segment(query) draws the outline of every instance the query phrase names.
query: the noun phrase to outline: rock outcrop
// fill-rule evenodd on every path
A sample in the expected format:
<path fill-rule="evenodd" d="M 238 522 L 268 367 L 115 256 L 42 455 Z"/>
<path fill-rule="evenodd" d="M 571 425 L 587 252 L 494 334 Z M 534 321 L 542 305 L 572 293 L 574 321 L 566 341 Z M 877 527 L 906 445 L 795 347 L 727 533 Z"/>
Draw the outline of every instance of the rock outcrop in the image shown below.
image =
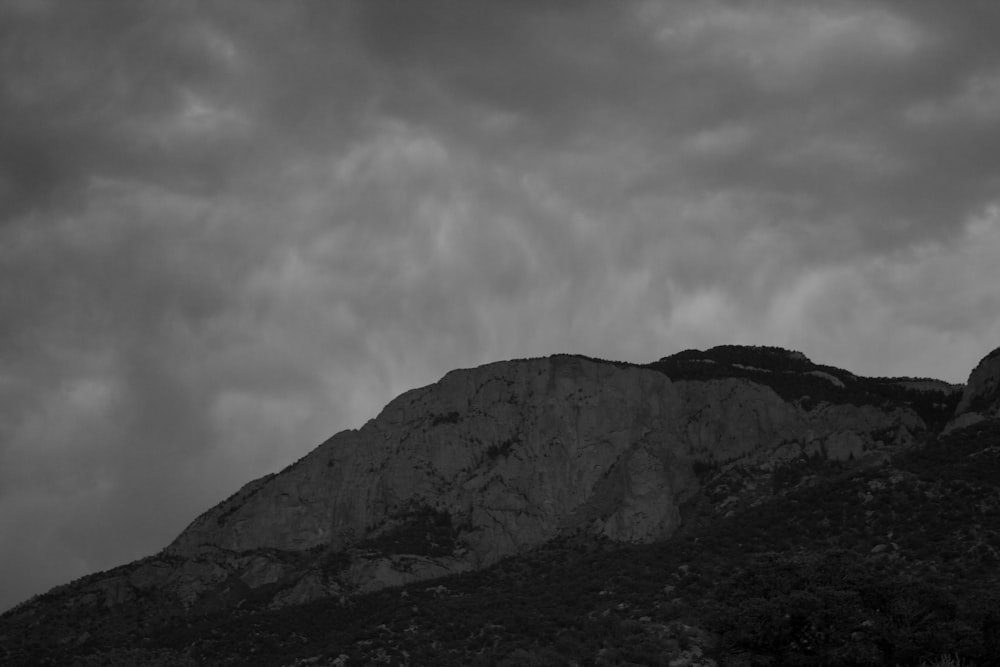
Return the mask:
<path fill-rule="evenodd" d="M 948 430 L 957 430 L 989 418 L 1000 418 L 1000 348 L 997 348 L 983 358 L 971 373 L 955 412 L 955 419 L 948 425 Z"/>
<path fill-rule="evenodd" d="M 983 358 L 971 372 L 958 408 L 959 412 L 968 409 L 977 409 L 984 413 L 993 415 L 1000 411 L 1000 348 L 996 348 Z"/>
<path fill-rule="evenodd" d="M 655 369 L 558 355 L 550 358 L 498 363 L 450 373 L 436 384 L 402 394 L 360 430 L 339 433 L 283 472 L 249 483 L 234 496 L 202 515 L 166 549 L 168 555 L 189 559 L 216 549 L 224 552 L 329 550 L 353 552 L 354 563 L 338 585 L 367 590 L 373 585 L 365 577 L 388 584 L 483 566 L 568 533 L 587 532 L 623 542 L 668 538 L 680 523 L 679 505 L 699 489 L 696 463 L 733 464 L 766 470 L 801 456 L 820 456 L 842 461 L 906 447 L 927 430 L 919 416 L 905 406 L 821 402 L 809 409 L 744 376 L 706 380 L 676 380 Z M 429 511 L 443 516 L 452 529 L 448 549 L 427 557 L 428 544 L 399 545 L 414 551 L 420 567 L 379 556 L 374 564 L 365 547 L 414 531 L 414 519 Z M 807 364 L 802 373 L 815 373 L 803 355 L 791 359 Z"/>
<path fill-rule="evenodd" d="M 104 607 L 155 597 L 164 605 L 190 610 L 224 608 L 250 598 L 278 607 L 324 596 L 341 596 L 482 567 L 563 536 L 583 533 L 631 543 L 669 538 L 681 523 L 680 505 L 700 491 L 699 467 L 738 467 L 764 475 L 788 461 L 809 457 L 845 461 L 884 457 L 929 435 L 928 422 L 906 401 L 876 393 L 890 384 L 866 384 L 846 371 L 812 364 L 804 355 L 768 348 L 729 347 L 701 353 L 692 350 L 645 366 L 566 356 L 496 363 L 449 373 L 436 384 L 403 393 L 360 429 L 339 433 L 281 472 L 250 482 L 227 500 L 199 516 L 162 554 L 73 585 L 73 598 Z M 996 390 L 985 375 L 982 380 L 974 373 L 976 394 L 967 393 L 969 406 Z"/>

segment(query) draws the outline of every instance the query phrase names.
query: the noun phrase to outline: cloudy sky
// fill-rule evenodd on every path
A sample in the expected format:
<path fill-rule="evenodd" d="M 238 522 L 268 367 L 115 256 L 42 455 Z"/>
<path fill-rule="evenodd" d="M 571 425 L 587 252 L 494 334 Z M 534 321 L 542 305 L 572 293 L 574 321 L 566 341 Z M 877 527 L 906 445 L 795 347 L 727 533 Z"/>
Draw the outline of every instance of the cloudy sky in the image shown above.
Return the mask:
<path fill-rule="evenodd" d="M 569 352 L 645 363 L 682 349 L 730 342 L 780 345 L 861 374 L 932 376 L 961 383 L 977 360 L 1000 343 L 1000 6 L 991 0 L 793 1 L 328 0 L 272 2 L 0 0 L 0 609 L 75 577 L 156 552 L 198 514 L 251 478 L 284 467 L 337 430 L 359 427 L 398 392 L 436 380 L 448 370 L 500 359 Z"/>

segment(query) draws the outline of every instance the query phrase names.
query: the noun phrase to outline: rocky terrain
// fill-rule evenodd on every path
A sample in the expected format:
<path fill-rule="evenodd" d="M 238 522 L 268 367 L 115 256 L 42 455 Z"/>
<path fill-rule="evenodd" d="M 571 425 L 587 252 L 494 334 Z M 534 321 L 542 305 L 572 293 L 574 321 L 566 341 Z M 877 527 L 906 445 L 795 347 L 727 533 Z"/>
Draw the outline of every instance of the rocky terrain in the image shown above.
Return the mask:
<path fill-rule="evenodd" d="M 537 563 L 541 553 L 616 554 L 706 539 L 728 521 L 745 525 L 757 511 L 796 511 L 777 504 L 828 483 L 834 495 L 867 474 L 863 495 L 891 494 L 899 462 L 976 431 L 979 450 L 1000 412 L 1000 349 L 978 364 L 964 388 L 925 378 L 863 378 L 780 348 L 725 346 L 705 351 L 689 350 L 643 365 L 567 356 L 501 362 L 449 373 L 437 383 L 402 394 L 359 430 L 340 432 L 285 470 L 248 483 L 230 498 L 204 513 L 158 555 L 56 588 L 0 617 L 0 663 L 44 665 L 44 660 L 94 660 L 175 664 L 183 658 L 200 664 L 221 658 L 193 657 L 200 639 L 178 629 L 194 620 L 244 614 L 294 614 L 315 604 L 347 609 L 396 590 L 429 590 L 428 580 L 461 582 L 522 563 Z M 726 634 L 689 626 L 706 650 Z M 153 643 L 158 632 L 162 638 L 128 658 L 123 651 L 141 638 Z M 978 530 L 994 530 L 995 515 Z M 342 656 L 330 648 L 329 665 Z"/>

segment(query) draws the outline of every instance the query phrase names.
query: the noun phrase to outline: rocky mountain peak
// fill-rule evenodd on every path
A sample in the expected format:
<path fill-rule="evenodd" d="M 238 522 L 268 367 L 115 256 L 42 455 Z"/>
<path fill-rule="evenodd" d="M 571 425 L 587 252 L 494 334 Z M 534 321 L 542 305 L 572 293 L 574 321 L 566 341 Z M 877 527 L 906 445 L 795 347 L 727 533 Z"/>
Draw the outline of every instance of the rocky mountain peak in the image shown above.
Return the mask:
<path fill-rule="evenodd" d="M 803 353 L 774 346 L 721 345 L 704 350 L 688 349 L 663 358 L 659 361 L 698 361 L 775 371 L 808 370 L 816 365 Z"/>
<path fill-rule="evenodd" d="M 972 371 L 966 384 L 960 401 L 955 412 L 955 418 L 952 428 L 969 425 L 985 418 L 993 418 L 1000 417 L 1000 348 L 997 348 L 984 357 Z"/>
<path fill-rule="evenodd" d="M 816 363 L 803 354 L 775 347 L 719 346 L 705 350 L 686 350 L 645 365 L 566 355 L 507 361 L 449 372 L 436 383 L 402 393 L 360 429 L 340 432 L 285 469 L 253 481 L 199 517 L 159 554 L 61 587 L 6 614 L 4 624 L 44 634 L 46 622 L 70 609 L 89 629 L 74 621 L 73 641 L 84 643 L 105 619 L 182 618 L 252 608 L 277 610 L 322 599 L 344 605 L 384 589 L 486 568 L 508 557 L 523 557 L 559 543 L 611 544 L 623 549 L 651 543 L 683 542 L 689 533 L 784 497 L 790 489 L 809 489 L 809 479 L 833 470 L 843 480 L 883 470 L 935 440 L 950 417 L 952 429 L 1000 415 L 1000 348 L 976 366 L 965 389 L 928 378 L 868 378 Z M 0 626 L 0 642 L 19 635 Z"/>
<path fill-rule="evenodd" d="M 802 354 L 774 348 L 723 346 L 703 352 L 689 351 L 646 366 L 567 355 L 503 362 L 449 372 L 437 383 L 402 394 L 361 429 L 339 433 L 283 472 L 254 481 L 198 519 L 165 550 L 169 556 L 193 560 L 212 553 L 337 552 L 348 565 L 333 577 L 324 574 L 292 596 L 297 600 L 347 590 L 365 590 L 481 567 L 556 539 L 581 533 L 623 542 L 644 542 L 669 538 L 681 524 L 680 506 L 700 490 L 699 471 L 733 465 L 765 478 L 776 466 L 805 456 L 844 461 L 883 457 L 922 438 L 929 425 L 911 406 L 847 386 L 853 374 L 813 364 Z M 255 586 L 259 567 L 245 576 Z M 719 372 L 700 373 L 703 366 Z"/>
<path fill-rule="evenodd" d="M 947 397 L 911 391 L 892 379 L 863 379 L 841 369 L 815 364 L 801 353 L 770 347 L 720 346 L 704 351 L 690 350 L 644 365 L 567 355 L 500 362 L 449 372 L 439 382 L 401 394 L 360 429 L 340 432 L 285 469 L 253 481 L 197 519 L 158 556 L 126 568 L 126 573 L 91 581 L 90 596 L 116 606 L 154 589 L 170 604 L 187 609 L 224 605 L 236 589 L 281 606 L 332 595 L 347 595 L 480 568 L 564 537 L 587 535 L 627 544 L 669 539 L 682 524 L 681 506 L 701 492 L 706 473 L 726 475 L 727 494 L 717 499 L 731 508 L 755 489 L 768 489 L 773 471 L 798 460 L 822 460 L 874 464 L 928 437 L 937 427 L 937 406 Z"/>

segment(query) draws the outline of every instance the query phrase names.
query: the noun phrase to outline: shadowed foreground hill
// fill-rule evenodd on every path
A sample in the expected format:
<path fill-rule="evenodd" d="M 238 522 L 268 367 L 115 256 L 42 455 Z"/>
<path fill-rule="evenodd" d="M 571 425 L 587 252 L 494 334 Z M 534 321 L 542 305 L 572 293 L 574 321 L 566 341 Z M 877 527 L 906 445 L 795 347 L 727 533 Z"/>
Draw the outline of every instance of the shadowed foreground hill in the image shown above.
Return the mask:
<path fill-rule="evenodd" d="M 670 664 L 770 664 L 911 664 L 952 652 L 988 665 L 996 651 L 997 570 L 1000 536 L 996 352 L 983 359 L 965 389 L 917 378 L 862 378 L 779 348 L 725 347 L 685 352 L 642 366 L 566 356 L 500 363 L 448 374 L 440 383 L 404 394 L 360 430 L 339 434 L 287 470 L 256 481 L 199 518 L 162 554 L 55 589 L 4 615 L 0 624 L 0 659 L 5 664 L 307 664 Z"/>

